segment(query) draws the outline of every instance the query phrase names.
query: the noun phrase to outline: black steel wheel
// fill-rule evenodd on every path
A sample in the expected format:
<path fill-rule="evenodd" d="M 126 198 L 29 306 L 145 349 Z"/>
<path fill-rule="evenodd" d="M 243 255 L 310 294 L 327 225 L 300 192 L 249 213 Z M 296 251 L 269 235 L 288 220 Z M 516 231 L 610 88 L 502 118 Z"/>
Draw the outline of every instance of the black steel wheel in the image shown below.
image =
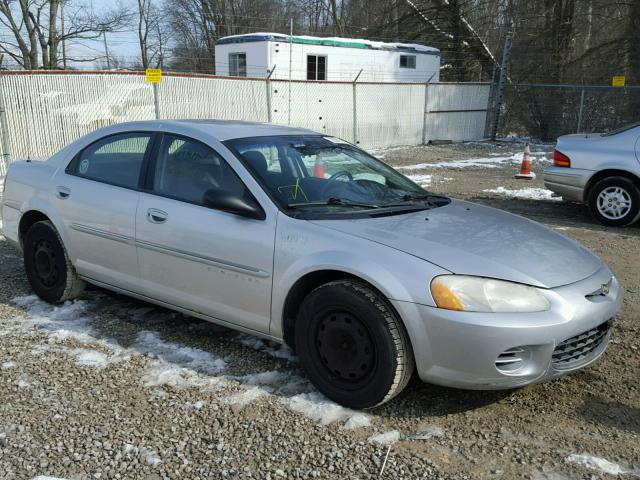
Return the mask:
<path fill-rule="evenodd" d="M 409 340 L 403 325 L 385 298 L 365 283 L 352 280 L 340 280 L 325 284 L 315 289 L 304 299 L 299 312 L 295 329 L 295 346 L 303 367 L 316 387 L 329 398 L 343 405 L 353 408 L 370 408 L 390 400 L 406 386 L 414 369 L 414 361 Z"/>
<path fill-rule="evenodd" d="M 49 221 L 40 221 L 32 225 L 26 234 L 23 243 L 25 271 L 30 284 L 37 295 L 44 300 L 51 303 L 58 303 L 76 297 L 84 288 L 84 282 L 78 277 L 72 264 L 67 255 L 58 233 Z"/>

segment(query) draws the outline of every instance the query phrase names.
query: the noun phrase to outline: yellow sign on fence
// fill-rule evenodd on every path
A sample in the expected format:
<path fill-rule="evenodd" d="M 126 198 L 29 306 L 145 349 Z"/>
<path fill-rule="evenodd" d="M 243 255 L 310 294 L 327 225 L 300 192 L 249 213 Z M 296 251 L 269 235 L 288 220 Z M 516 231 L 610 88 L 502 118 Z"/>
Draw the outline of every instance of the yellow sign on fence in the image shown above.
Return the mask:
<path fill-rule="evenodd" d="M 159 83 L 161 82 L 162 74 L 162 70 L 160 69 L 153 69 L 149 68 L 147 69 L 146 70 L 146 81 L 150 82 L 151 83 Z"/>
<path fill-rule="evenodd" d="M 624 87 L 625 85 L 625 80 L 626 80 L 625 76 L 613 76 L 612 81 L 612 86 L 617 87 Z"/>

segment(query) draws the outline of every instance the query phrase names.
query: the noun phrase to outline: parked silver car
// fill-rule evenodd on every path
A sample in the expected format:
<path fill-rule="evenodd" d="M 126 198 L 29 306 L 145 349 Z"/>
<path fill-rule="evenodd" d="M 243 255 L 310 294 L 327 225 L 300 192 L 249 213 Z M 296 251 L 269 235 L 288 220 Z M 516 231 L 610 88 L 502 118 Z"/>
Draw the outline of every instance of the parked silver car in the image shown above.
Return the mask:
<path fill-rule="evenodd" d="M 629 125 L 605 134 L 569 135 L 559 137 L 554 154 L 554 165 L 544 170 L 544 182 L 546 187 L 569 201 L 586 202 L 593 216 L 604 225 L 625 226 L 640 220 L 640 123 Z"/>
<path fill-rule="evenodd" d="M 532 221 L 495 209 L 428 193 L 401 174 L 349 143 L 306 130 L 252 123 L 200 121 L 151 121 L 120 124 L 101 129 L 71 144 L 45 162 L 14 162 L 8 172 L 2 207 L 4 236 L 23 250 L 26 272 L 33 290 L 48 302 L 61 302 L 78 296 L 86 282 L 292 346 L 311 380 L 329 398 L 356 409 L 375 406 L 391 399 L 405 387 L 415 368 L 423 381 L 473 390 L 511 388 L 553 378 L 588 365 L 603 353 L 622 295 L 617 279 L 600 259 L 573 240 Z"/>

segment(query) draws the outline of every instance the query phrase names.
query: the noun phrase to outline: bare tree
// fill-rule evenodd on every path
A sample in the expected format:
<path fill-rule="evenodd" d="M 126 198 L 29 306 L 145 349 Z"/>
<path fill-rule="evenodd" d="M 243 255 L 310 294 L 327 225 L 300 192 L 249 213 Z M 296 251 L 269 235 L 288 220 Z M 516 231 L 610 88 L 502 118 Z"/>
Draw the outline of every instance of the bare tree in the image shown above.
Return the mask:
<path fill-rule="evenodd" d="M 167 23 L 163 19 L 161 11 L 152 0 L 137 0 L 138 11 L 137 20 L 137 32 L 141 55 L 141 65 L 143 69 L 149 68 L 151 66 L 158 67 L 162 67 L 164 60 L 167 43 L 170 35 Z"/>
<path fill-rule="evenodd" d="M 52 69 L 59 68 L 58 56 L 62 42 L 74 39 L 95 39 L 103 32 L 113 31 L 124 24 L 130 15 L 124 7 L 117 7 L 97 16 L 90 8 L 80 4 L 74 6 L 71 0 L 0 0 L 0 24 L 6 28 L 13 39 L 0 44 L 0 51 L 8 56 L 25 69 L 35 69 L 39 68 Z M 66 16 L 65 32 L 59 30 L 58 23 L 63 2 L 67 3 Z M 78 61 L 89 59 L 74 59 Z"/>

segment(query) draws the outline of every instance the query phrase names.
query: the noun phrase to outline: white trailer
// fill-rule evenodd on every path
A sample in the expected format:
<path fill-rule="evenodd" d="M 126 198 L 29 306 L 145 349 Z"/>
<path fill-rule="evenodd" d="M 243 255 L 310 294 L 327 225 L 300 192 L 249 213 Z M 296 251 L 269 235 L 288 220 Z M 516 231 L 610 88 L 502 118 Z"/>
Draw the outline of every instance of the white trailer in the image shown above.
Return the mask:
<path fill-rule="evenodd" d="M 215 47 L 215 66 L 217 75 L 239 77 L 265 77 L 273 70 L 272 79 L 284 79 L 320 81 L 353 81 L 360 72 L 359 81 L 380 82 L 439 82 L 440 60 L 440 50 L 419 44 L 391 43 L 335 37 L 292 36 L 276 33 L 254 33 L 220 38 Z"/>

